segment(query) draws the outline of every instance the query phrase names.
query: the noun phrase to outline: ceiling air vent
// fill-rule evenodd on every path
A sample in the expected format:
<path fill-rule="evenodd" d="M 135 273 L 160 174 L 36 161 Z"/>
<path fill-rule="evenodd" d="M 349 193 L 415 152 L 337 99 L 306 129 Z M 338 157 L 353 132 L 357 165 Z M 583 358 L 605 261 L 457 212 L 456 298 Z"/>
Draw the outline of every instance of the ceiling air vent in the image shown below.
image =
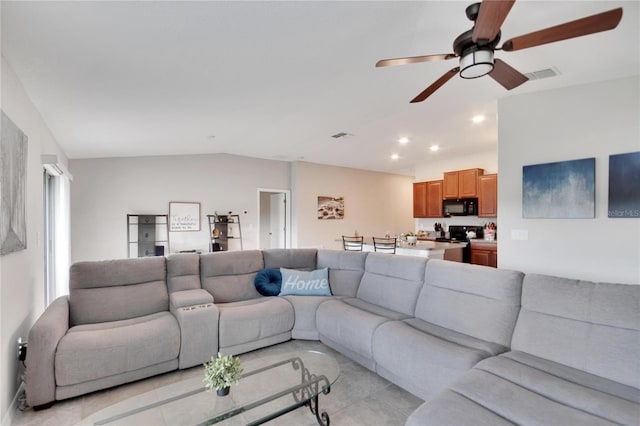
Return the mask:
<path fill-rule="evenodd" d="M 341 138 L 353 136 L 353 135 L 348 133 L 342 132 L 335 134 L 331 136 L 331 137 L 335 139 L 339 139 Z"/>
<path fill-rule="evenodd" d="M 544 69 L 528 73 L 523 74 L 530 80 L 536 80 L 543 79 L 556 76 L 560 74 L 559 70 L 555 67 L 550 67 L 552 68 Z"/>

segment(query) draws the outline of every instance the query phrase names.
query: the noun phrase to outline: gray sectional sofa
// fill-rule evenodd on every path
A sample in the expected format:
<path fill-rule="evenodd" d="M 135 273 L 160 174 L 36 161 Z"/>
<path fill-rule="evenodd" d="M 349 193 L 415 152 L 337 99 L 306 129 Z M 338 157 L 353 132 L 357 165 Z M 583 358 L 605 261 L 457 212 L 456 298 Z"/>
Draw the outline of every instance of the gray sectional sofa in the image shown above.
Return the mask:
<path fill-rule="evenodd" d="M 28 404 L 37 406 L 176 369 L 202 364 L 217 352 L 239 354 L 292 339 L 319 340 L 426 401 L 408 419 L 406 425 L 551 424 L 640 424 L 640 286 L 593 283 L 423 258 L 371 253 L 308 249 L 291 249 L 171 255 L 166 257 L 75 263 L 70 270 L 70 295 L 55 300 L 33 326 L 29 336 L 26 383 Z M 328 268 L 332 296 L 261 296 L 254 287 L 254 276 L 263 268 L 281 268 L 307 270 Z"/>

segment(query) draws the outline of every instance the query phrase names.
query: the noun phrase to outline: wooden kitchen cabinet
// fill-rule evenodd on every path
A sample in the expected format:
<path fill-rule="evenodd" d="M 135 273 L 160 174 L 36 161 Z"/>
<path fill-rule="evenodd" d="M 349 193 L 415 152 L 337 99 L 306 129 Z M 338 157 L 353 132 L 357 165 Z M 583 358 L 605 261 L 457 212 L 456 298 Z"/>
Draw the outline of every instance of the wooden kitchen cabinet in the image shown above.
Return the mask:
<path fill-rule="evenodd" d="M 443 180 L 438 181 L 418 182 L 413 184 L 413 218 L 433 218 L 442 217 L 442 186 Z"/>
<path fill-rule="evenodd" d="M 459 175 L 457 171 L 452 172 L 444 172 L 443 189 L 443 198 L 445 199 L 458 198 L 458 189 Z"/>
<path fill-rule="evenodd" d="M 442 179 L 437 181 L 433 181 L 427 182 L 427 217 L 431 218 L 435 218 L 442 217 L 443 184 Z"/>
<path fill-rule="evenodd" d="M 448 172 L 444 172 L 443 191 L 443 198 L 446 199 L 469 198 L 478 198 L 478 177 L 481 176 L 484 170 L 475 168 L 477 169 L 472 169 Z"/>
<path fill-rule="evenodd" d="M 478 176 L 478 217 L 497 217 L 497 174 L 487 174 Z"/>
<path fill-rule="evenodd" d="M 413 184 L 413 218 L 422 218 L 427 217 L 427 182 L 417 182 Z"/>
<path fill-rule="evenodd" d="M 473 240 L 475 241 L 471 241 L 471 257 L 470 262 L 474 264 L 492 267 L 497 268 L 497 244 L 494 242 L 477 241 Z"/>

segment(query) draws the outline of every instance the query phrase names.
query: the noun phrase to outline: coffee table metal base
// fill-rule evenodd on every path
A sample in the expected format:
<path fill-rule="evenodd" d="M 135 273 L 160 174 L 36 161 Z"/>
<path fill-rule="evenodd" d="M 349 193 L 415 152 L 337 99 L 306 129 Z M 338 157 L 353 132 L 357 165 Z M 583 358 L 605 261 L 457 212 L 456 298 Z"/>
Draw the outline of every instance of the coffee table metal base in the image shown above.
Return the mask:
<path fill-rule="evenodd" d="M 249 425 L 260 425 L 304 406 L 308 406 L 313 415 L 314 414 L 319 425 L 324 426 L 330 426 L 330 419 L 326 411 L 320 412 L 319 407 L 319 394 L 329 394 L 331 387 L 331 382 L 323 375 L 317 375 L 313 374 L 305 367 L 302 359 L 298 357 L 294 357 L 242 375 L 240 379 L 256 374 L 287 364 L 291 364 L 294 370 L 300 370 L 301 376 L 301 383 L 275 394 L 241 407 L 230 410 L 200 424 L 199 426 L 210 425 L 214 424 L 289 394 L 290 393 L 297 403 L 247 424 Z"/>

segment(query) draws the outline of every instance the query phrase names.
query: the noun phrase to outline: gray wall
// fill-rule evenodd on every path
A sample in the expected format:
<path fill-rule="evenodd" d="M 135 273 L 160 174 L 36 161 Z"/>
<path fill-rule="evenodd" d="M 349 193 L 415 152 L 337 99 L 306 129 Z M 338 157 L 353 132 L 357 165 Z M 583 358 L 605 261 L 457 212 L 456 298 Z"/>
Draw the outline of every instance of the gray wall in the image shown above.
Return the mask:
<path fill-rule="evenodd" d="M 201 202 L 201 232 L 170 232 L 171 251 L 198 249 L 208 252 L 209 232 L 206 214 L 233 212 L 240 215 L 245 249 L 257 248 L 257 187 L 289 188 L 289 166 L 287 162 L 266 160 L 222 154 L 212 155 L 70 160 L 70 168 L 74 178 L 71 196 L 71 232 L 72 262 L 127 257 L 126 214 L 168 214 L 170 201 Z"/>
<path fill-rule="evenodd" d="M 43 207 L 43 168 L 41 162 L 41 154 L 56 154 L 60 163 L 66 164 L 66 157 L 61 151 L 38 111 L 32 103 L 14 72 L 3 57 L 1 61 L 1 108 L 6 114 L 28 137 L 26 216 L 27 249 L 0 256 L 0 421 L 5 422 L 11 414 L 9 406 L 15 396 L 20 383 L 19 374 L 22 369 L 19 365 L 16 356 L 17 340 L 19 336 L 26 340 L 31 325 L 44 309 L 44 266 L 43 227 L 44 222 Z"/>
<path fill-rule="evenodd" d="M 499 267 L 599 281 L 640 283 L 640 218 L 608 218 L 608 167 L 609 155 L 636 151 L 640 151 L 640 78 L 633 77 L 598 83 L 505 98 L 499 101 L 499 135 L 498 164 L 499 174 L 498 255 Z M 596 157 L 596 213 L 594 219 L 522 219 L 522 166 L 527 165 L 578 159 Z M 512 230 L 528 231 L 528 240 L 512 239 Z"/>
<path fill-rule="evenodd" d="M 169 201 L 201 202 L 201 232 L 170 233 L 171 252 L 183 249 L 197 249 L 208 251 L 208 225 L 205 215 L 230 211 L 241 214 L 244 249 L 257 248 L 258 212 L 258 188 L 292 189 L 293 246 L 338 248 L 342 245 L 334 241 L 343 234 L 352 234 L 356 228 L 365 235 L 383 235 L 386 230 L 397 233 L 413 229 L 412 208 L 412 177 L 300 162 L 292 163 L 220 154 L 212 155 L 70 160 L 70 168 L 74 178 L 71 195 L 71 262 L 127 257 L 126 214 L 168 214 Z M 321 221 L 317 219 L 317 195 L 344 195 L 346 202 L 345 220 Z"/>

